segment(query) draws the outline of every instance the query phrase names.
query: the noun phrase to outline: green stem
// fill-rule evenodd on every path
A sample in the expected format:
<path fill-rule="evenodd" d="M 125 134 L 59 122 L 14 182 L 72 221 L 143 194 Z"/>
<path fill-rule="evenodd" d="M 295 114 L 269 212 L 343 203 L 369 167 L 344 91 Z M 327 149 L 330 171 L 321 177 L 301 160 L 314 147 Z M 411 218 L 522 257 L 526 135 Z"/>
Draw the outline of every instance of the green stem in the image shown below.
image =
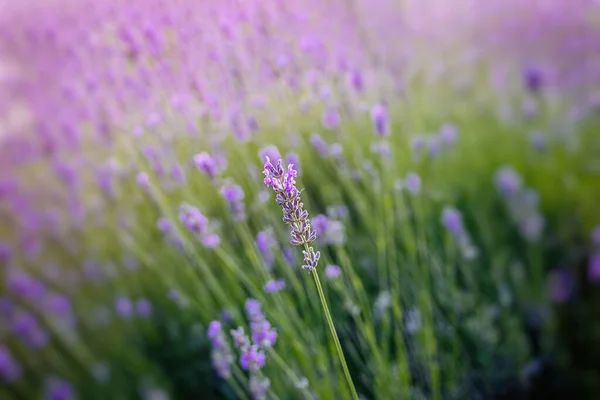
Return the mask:
<path fill-rule="evenodd" d="M 336 330 L 329 309 L 318 275 L 316 268 L 312 273 L 314 278 L 317 289 L 324 312 L 328 323 L 331 334 L 334 340 L 334 342 L 343 371 L 348 385 L 354 400 L 359 400 L 359 398 L 350 374 Z M 308 250 L 308 245 L 305 244 L 305 248 Z"/>

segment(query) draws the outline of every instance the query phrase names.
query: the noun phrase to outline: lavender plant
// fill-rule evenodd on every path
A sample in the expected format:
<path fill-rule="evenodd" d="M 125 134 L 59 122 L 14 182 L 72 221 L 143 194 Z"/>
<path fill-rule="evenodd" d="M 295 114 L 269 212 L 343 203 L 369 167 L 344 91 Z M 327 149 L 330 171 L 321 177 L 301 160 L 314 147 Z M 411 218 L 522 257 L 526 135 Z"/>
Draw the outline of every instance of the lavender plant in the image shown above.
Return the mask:
<path fill-rule="evenodd" d="M 276 194 L 276 201 L 283 209 L 283 222 L 290 226 L 291 244 L 295 246 L 304 246 L 303 254 L 305 264 L 301 267 L 313 275 L 321 303 L 336 349 L 348 385 L 353 398 L 359 399 L 345 359 L 344 355 L 318 275 L 317 267 L 320 256 L 320 251 L 315 252 L 313 247 L 308 245 L 317 238 L 317 232 L 312 229 L 307 211 L 303 209 L 303 204 L 300 198 L 300 192 L 295 185 L 297 172 L 294 168 L 293 164 L 289 164 L 285 172 L 280 158 L 275 166 L 271 163 L 269 157 L 265 155 L 264 174 L 264 183 L 273 189 Z"/>

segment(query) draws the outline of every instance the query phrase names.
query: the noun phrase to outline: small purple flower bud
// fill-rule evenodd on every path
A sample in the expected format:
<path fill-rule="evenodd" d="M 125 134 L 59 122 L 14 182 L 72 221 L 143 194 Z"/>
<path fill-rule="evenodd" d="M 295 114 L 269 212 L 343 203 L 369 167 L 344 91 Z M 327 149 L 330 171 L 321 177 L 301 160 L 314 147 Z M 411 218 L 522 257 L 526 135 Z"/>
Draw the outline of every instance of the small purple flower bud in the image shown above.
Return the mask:
<path fill-rule="evenodd" d="M 411 172 L 407 175 L 405 183 L 405 186 L 409 192 L 413 195 L 416 195 L 420 192 L 421 188 L 421 179 L 419 175 Z"/>
<path fill-rule="evenodd" d="M 341 268 L 337 265 L 327 265 L 325 269 L 325 273 L 326 277 L 330 279 L 337 278 L 341 273 Z"/>
<path fill-rule="evenodd" d="M 334 143 L 330 146 L 329 151 L 330 155 L 335 158 L 337 159 L 341 157 L 343 153 L 343 148 L 341 144 L 337 143 Z"/>
<path fill-rule="evenodd" d="M 256 316 L 262 315 L 262 308 L 261 304 L 258 300 L 250 298 L 246 301 L 245 305 L 246 315 L 247 313 L 249 319 L 253 319 Z"/>
<path fill-rule="evenodd" d="M 364 85 L 364 80 L 362 75 L 359 71 L 355 70 L 351 72 L 350 77 L 350 82 L 352 86 L 358 93 L 362 93 L 364 89 L 365 83 Z"/>
<path fill-rule="evenodd" d="M 223 196 L 228 202 L 233 203 L 241 202 L 244 198 L 244 193 L 243 189 L 239 186 L 234 184 L 227 184 L 220 190 Z"/>
<path fill-rule="evenodd" d="M 133 307 L 131 302 L 128 298 L 124 297 L 118 297 L 115 301 L 114 306 L 116 313 L 120 316 L 125 319 L 130 319 L 133 313 Z"/>
<path fill-rule="evenodd" d="M 458 138 L 458 129 L 455 125 L 447 123 L 442 126 L 439 131 L 439 137 L 443 144 L 447 145 L 451 145 L 455 143 Z"/>
<path fill-rule="evenodd" d="M 540 69 L 534 66 L 527 66 L 523 71 L 523 83 L 526 89 L 532 93 L 536 94 L 540 92 L 544 83 L 544 79 L 542 73 Z"/>
<path fill-rule="evenodd" d="M 215 178 L 217 174 L 217 166 L 214 160 L 208 153 L 204 152 L 198 154 L 194 156 L 194 163 L 197 169 L 211 178 Z"/>
<path fill-rule="evenodd" d="M 512 167 L 508 166 L 501 166 L 497 171 L 494 179 L 497 190 L 503 195 L 507 197 L 511 197 L 520 192 L 523 186 L 523 182 L 521 177 Z"/>
<path fill-rule="evenodd" d="M 271 280 L 267 282 L 264 286 L 264 291 L 267 293 L 275 293 L 284 290 L 286 285 L 284 280 L 283 279 L 279 279 L 277 280 Z"/>
<path fill-rule="evenodd" d="M 251 372 L 255 372 L 259 370 L 264 366 L 265 362 L 265 355 L 263 351 L 259 349 L 258 345 L 252 345 L 249 350 L 249 351 L 241 355 L 240 360 L 240 364 L 244 370 L 250 370 Z"/>
<path fill-rule="evenodd" d="M 216 234 L 208 234 L 202 238 L 202 245 L 205 247 L 210 249 L 215 248 L 220 244 L 220 237 Z"/>
<path fill-rule="evenodd" d="M 390 135 L 390 126 L 389 119 L 386 107 L 381 104 L 376 104 L 371 110 L 371 119 L 372 119 L 375 131 L 378 135 L 386 137 Z"/>
<path fill-rule="evenodd" d="M 140 317 L 146 318 L 150 316 L 151 316 L 153 310 L 152 303 L 147 299 L 143 298 L 137 300 L 135 305 L 137 313 Z"/>
<path fill-rule="evenodd" d="M 312 224 L 314 228 L 315 231 L 319 237 L 325 237 L 326 234 L 329 226 L 329 221 L 327 216 L 322 214 L 317 214 L 312 220 Z"/>
<path fill-rule="evenodd" d="M 462 216 L 460 212 L 456 209 L 452 207 L 448 206 L 443 209 L 442 216 L 442 223 L 453 235 L 458 236 L 462 235 L 463 231 L 463 227 Z"/>
<path fill-rule="evenodd" d="M 157 224 L 156 224 L 159 231 L 166 234 L 171 232 L 173 228 L 173 226 L 172 222 L 168 219 L 164 217 L 162 217 L 157 220 Z"/>
<path fill-rule="evenodd" d="M 218 338 L 222 331 L 222 327 L 221 322 L 217 320 L 213 320 L 209 325 L 209 327 L 207 333 L 208 338 L 213 341 Z"/>

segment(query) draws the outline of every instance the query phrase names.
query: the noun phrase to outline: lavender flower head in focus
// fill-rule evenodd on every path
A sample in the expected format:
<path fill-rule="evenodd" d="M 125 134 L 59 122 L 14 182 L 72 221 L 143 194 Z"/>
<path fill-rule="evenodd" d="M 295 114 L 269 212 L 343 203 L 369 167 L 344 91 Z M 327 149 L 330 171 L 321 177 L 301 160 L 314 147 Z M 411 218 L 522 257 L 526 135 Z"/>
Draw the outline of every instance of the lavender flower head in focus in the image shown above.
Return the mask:
<path fill-rule="evenodd" d="M 312 230 L 307 211 L 303 209 L 303 204 L 300 199 L 300 192 L 295 185 L 295 179 L 297 172 L 290 163 L 286 172 L 284 169 L 280 158 L 275 166 L 271 163 L 269 157 L 265 156 L 264 172 L 265 177 L 264 182 L 268 187 L 272 187 L 276 194 L 276 201 L 283 209 L 283 221 L 290 226 L 291 244 L 297 246 L 304 245 L 305 249 L 303 252 L 305 263 L 302 268 L 311 272 L 316 268 L 320 256 L 320 252 L 315 252 L 313 248 L 307 245 L 316 239 L 316 231 Z"/>

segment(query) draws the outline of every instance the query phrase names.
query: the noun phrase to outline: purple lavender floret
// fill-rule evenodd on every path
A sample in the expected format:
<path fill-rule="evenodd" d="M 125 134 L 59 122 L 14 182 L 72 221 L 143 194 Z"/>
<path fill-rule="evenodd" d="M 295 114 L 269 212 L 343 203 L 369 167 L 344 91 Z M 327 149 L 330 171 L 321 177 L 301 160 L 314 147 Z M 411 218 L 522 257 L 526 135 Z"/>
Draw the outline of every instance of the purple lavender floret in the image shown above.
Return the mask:
<path fill-rule="evenodd" d="M 523 182 L 521 177 L 512 167 L 508 166 L 501 166 L 497 171 L 495 175 L 494 180 L 496 186 L 499 192 L 503 195 L 507 197 L 511 197 L 520 192 L 523 186 Z"/>
<path fill-rule="evenodd" d="M 375 131 L 378 135 L 386 137 L 390 135 L 390 128 L 389 119 L 386 107 L 381 104 L 376 104 L 371 110 L 371 119 L 372 119 Z"/>
<path fill-rule="evenodd" d="M 327 278 L 332 279 L 337 278 L 341 273 L 341 268 L 337 265 L 327 265 L 325 269 L 325 274 Z"/>
<path fill-rule="evenodd" d="M 199 171 L 205 174 L 210 178 L 213 179 L 217 176 L 218 172 L 217 164 L 213 158 L 207 153 L 203 152 L 195 155 L 193 160 L 195 165 Z"/>
<path fill-rule="evenodd" d="M 264 314 L 263 314 L 260 302 L 254 299 L 248 299 L 245 305 L 246 313 L 249 320 L 254 343 L 264 348 L 269 348 L 273 346 L 277 338 L 277 332 L 266 319 Z"/>
<path fill-rule="evenodd" d="M 241 355 L 240 360 L 240 364 L 244 370 L 248 370 L 252 372 L 255 372 L 259 370 L 264 366 L 265 362 L 265 355 L 263 351 L 259 349 L 259 346 L 255 344 L 250 346 L 249 350 Z"/>
<path fill-rule="evenodd" d="M 408 191 L 413 195 L 417 195 L 420 191 L 421 187 L 421 179 L 419 175 L 415 173 L 412 172 L 407 175 L 405 182 L 405 186 Z"/>
<path fill-rule="evenodd" d="M 223 332 L 221 323 L 215 319 L 209 325 L 207 335 L 211 341 L 213 348 L 211 354 L 212 364 L 216 371 L 218 376 L 223 379 L 227 379 L 231 377 L 231 365 L 233 362 L 233 357 L 230 346 L 226 340 Z"/>
<path fill-rule="evenodd" d="M 532 93 L 536 94 L 540 92 L 543 85 L 544 81 L 542 73 L 540 69 L 534 66 L 527 66 L 523 71 L 523 82 L 526 89 Z"/>
<path fill-rule="evenodd" d="M 264 286 L 264 291 L 267 293 L 275 293 L 284 290 L 286 285 L 284 280 L 283 279 L 279 279 L 277 280 L 271 280 L 267 282 Z"/>
<path fill-rule="evenodd" d="M 135 306 L 137 314 L 141 317 L 146 318 L 150 316 L 151 316 L 153 309 L 152 304 L 149 300 L 145 298 L 141 298 L 136 301 Z"/>
<path fill-rule="evenodd" d="M 439 131 L 439 137 L 441 141 L 444 145 L 451 145 L 455 143 L 458 138 L 458 128 L 454 124 L 448 123 L 442 126 Z"/>
<path fill-rule="evenodd" d="M 126 297 L 118 297 L 115 301 L 114 303 L 114 307 L 117 314 L 123 318 L 127 319 L 131 318 L 131 317 L 133 313 L 133 306 L 130 300 Z"/>
<path fill-rule="evenodd" d="M 242 222 L 246 219 L 245 206 L 243 201 L 244 197 L 244 193 L 243 189 L 239 186 L 231 183 L 229 183 L 221 188 L 221 193 L 228 203 L 233 216 L 233 219 L 238 222 Z"/>
<path fill-rule="evenodd" d="M 458 236 L 462 235 L 463 231 L 463 227 L 462 216 L 460 212 L 456 209 L 448 206 L 443 209 L 442 215 L 442 223 L 453 235 Z"/>

